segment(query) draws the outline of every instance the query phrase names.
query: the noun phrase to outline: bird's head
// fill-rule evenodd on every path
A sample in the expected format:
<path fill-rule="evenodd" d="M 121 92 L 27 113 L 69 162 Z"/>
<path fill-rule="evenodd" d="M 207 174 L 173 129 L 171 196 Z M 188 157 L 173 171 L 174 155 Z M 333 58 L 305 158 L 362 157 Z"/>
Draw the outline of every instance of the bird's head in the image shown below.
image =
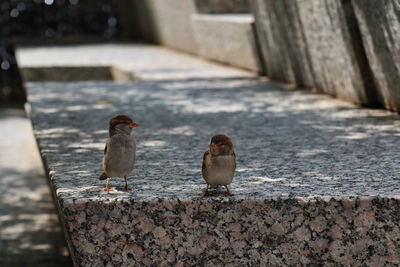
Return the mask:
<path fill-rule="evenodd" d="M 216 135 L 212 137 L 209 147 L 210 147 L 210 151 L 213 156 L 226 155 L 232 155 L 234 152 L 233 144 L 230 138 L 224 135 Z"/>
<path fill-rule="evenodd" d="M 110 120 L 109 125 L 109 135 L 111 136 L 117 133 L 125 133 L 130 134 L 131 130 L 136 127 L 140 125 L 136 123 L 131 119 L 131 118 L 125 115 L 118 115 Z"/>

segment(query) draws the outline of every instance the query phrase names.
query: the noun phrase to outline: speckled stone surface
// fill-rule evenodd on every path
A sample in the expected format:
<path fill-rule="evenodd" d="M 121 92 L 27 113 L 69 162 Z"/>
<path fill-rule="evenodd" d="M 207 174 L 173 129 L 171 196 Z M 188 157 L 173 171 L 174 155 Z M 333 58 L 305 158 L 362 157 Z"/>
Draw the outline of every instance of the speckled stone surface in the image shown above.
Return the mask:
<path fill-rule="evenodd" d="M 398 114 L 383 110 L 362 109 L 348 103 L 305 91 L 284 89 L 271 83 L 254 79 L 204 80 L 124 83 L 28 83 L 28 94 L 34 131 L 55 192 L 75 264 L 84 266 L 173 265 L 217 265 L 232 266 L 255 265 L 274 266 L 323 263 L 328 266 L 359 264 L 375 266 L 400 264 L 400 160 L 398 153 L 400 138 L 400 122 Z M 134 130 L 137 143 L 137 158 L 135 170 L 127 179 L 133 191 L 123 192 L 123 179 L 111 179 L 112 193 L 103 192 L 105 183 L 97 178 L 101 171 L 101 162 L 109 118 L 117 114 L 128 114 L 141 125 Z M 201 161 L 211 136 L 220 133 L 231 136 L 237 157 L 237 170 L 231 189 L 235 196 L 231 198 L 217 192 L 214 197 L 203 198 L 205 185 L 201 175 Z"/>

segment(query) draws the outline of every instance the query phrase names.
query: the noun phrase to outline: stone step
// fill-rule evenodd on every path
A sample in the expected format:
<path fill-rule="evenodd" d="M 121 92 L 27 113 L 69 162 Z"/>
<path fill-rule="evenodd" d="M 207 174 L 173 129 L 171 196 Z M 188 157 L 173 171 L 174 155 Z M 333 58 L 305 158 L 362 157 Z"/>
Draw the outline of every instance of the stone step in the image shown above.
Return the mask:
<path fill-rule="evenodd" d="M 223 78 L 116 83 L 110 82 L 47 82 L 27 84 L 30 112 L 34 130 L 64 224 L 75 265 L 91 266 L 118 265 L 234 265 L 274 265 L 319 264 L 344 265 L 369 264 L 373 266 L 400 264 L 400 182 L 400 161 L 398 155 L 400 136 L 400 122 L 398 114 L 383 110 L 366 109 L 322 95 L 295 89 L 288 89 L 264 80 L 252 78 Z M 127 114 L 141 125 L 134 132 L 137 143 L 137 159 L 135 169 L 128 181 L 133 191 L 123 192 L 123 179 L 111 179 L 112 193 L 103 192 L 105 182 L 99 180 L 104 144 L 107 137 L 108 120 L 117 114 Z M 201 161 L 211 137 L 219 132 L 232 137 L 237 157 L 237 170 L 231 189 L 235 196 L 227 197 L 218 193 L 212 197 L 203 197 L 205 184 L 201 176 Z"/>
<path fill-rule="evenodd" d="M 17 48 L 16 54 L 17 60 L 25 81 L 38 81 L 38 73 L 42 81 L 51 80 L 75 81 L 80 80 L 113 80 L 126 81 L 127 79 L 153 81 L 199 79 L 256 77 L 255 73 L 213 63 L 182 53 L 158 46 L 146 44 L 89 44 L 85 45 L 36 47 L 22 46 Z"/>
<path fill-rule="evenodd" d="M 194 14 L 192 17 L 192 25 L 195 38 L 198 45 L 198 53 L 201 57 L 235 66 L 240 68 L 244 68 L 256 72 L 261 73 L 264 71 L 262 65 L 254 30 L 254 17 L 250 14 Z"/>

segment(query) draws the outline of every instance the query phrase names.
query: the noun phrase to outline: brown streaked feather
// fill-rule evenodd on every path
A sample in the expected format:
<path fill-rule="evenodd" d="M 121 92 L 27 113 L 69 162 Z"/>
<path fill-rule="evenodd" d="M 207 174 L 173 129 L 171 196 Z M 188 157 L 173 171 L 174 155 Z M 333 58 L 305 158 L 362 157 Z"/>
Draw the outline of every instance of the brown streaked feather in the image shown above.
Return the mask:
<path fill-rule="evenodd" d="M 206 168 L 206 159 L 210 156 L 210 152 L 209 150 L 205 152 L 203 157 L 202 168 L 202 172 L 204 172 Z"/>

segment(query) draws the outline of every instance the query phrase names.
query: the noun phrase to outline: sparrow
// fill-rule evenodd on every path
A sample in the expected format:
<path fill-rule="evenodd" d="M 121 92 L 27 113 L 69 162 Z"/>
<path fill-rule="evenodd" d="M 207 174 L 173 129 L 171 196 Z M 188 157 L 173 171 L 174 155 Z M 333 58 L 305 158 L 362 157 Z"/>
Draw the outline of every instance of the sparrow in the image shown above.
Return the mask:
<path fill-rule="evenodd" d="M 102 163 L 104 172 L 99 177 L 100 180 L 108 179 L 104 191 L 112 191 L 109 187 L 109 179 L 116 177 L 124 177 L 125 181 L 125 186 L 124 190 L 128 191 L 132 189 L 128 187 L 127 180 L 127 176 L 133 171 L 136 155 L 136 143 L 134 138 L 131 134 L 132 129 L 140 125 L 132 121 L 132 119 L 124 115 L 119 115 L 109 120 L 109 138 L 107 139 L 104 151 L 104 155 Z"/>
<path fill-rule="evenodd" d="M 212 137 L 209 147 L 210 149 L 204 153 L 202 165 L 202 175 L 207 184 L 207 187 L 204 196 L 209 196 L 210 194 L 208 190 L 209 186 L 213 186 L 224 185 L 227 191 L 225 195 L 233 196 L 228 187 L 231 183 L 233 179 L 236 166 L 236 159 L 232 142 L 230 138 L 224 135 L 216 135 Z"/>

